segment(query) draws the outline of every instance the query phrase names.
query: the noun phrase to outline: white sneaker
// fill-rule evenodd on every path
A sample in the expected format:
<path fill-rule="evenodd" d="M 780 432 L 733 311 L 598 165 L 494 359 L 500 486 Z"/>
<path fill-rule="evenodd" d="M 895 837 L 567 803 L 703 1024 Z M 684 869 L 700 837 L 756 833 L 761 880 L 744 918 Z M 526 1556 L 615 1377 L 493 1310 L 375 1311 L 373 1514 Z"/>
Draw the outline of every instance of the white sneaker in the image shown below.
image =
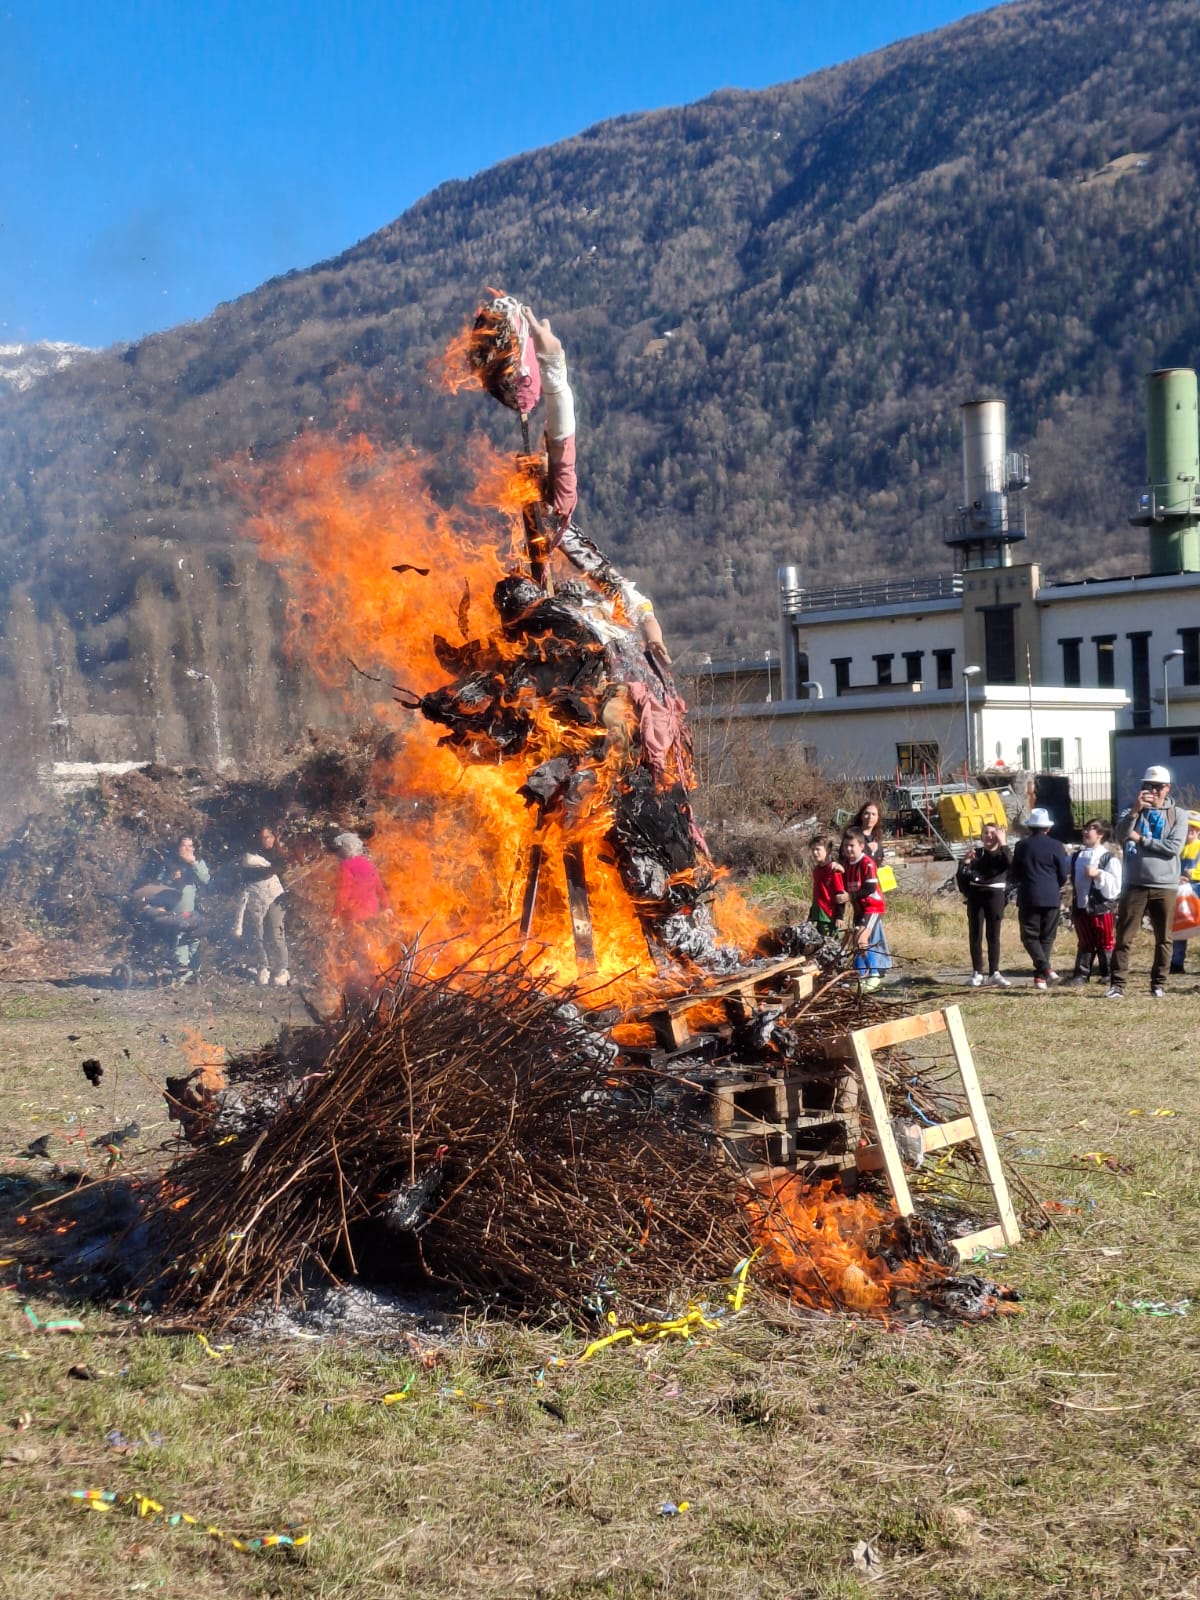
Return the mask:
<path fill-rule="evenodd" d="M 1124 995 L 1123 990 L 1115 987 L 1110 987 L 1106 994 L 1106 999 L 1123 999 Z"/>
<path fill-rule="evenodd" d="M 290 981 L 290 975 L 287 969 L 283 969 L 280 973 L 276 974 L 272 980 L 275 986 L 283 987 L 288 985 Z"/>
<path fill-rule="evenodd" d="M 268 967 L 264 967 L 258 970 L 256 982 L 260 986 L 268 986 L 271 980 L 271 975 Z"/>
<path fill-rule="evenodd" d="M 982 987 L 985 981 L 984 975 L 981 972 L 975 971 L 970 980 L 970 987 L 975 988 Z"/>
<path fill-rule="evenodd" d="M 1159 986 L 1151 988 L 1151 997 L 1157 999 L 1161 999 L 1165 998 L 1165 991 L 1163 987 Z"/>
<path fill-rule="evenodd" d="M 995 986 L 1003 988 L 1007 988 L 1011 987 L 1011 981 L 1000 972 L 995 970 L 990 976 L 990 983 Z"/>

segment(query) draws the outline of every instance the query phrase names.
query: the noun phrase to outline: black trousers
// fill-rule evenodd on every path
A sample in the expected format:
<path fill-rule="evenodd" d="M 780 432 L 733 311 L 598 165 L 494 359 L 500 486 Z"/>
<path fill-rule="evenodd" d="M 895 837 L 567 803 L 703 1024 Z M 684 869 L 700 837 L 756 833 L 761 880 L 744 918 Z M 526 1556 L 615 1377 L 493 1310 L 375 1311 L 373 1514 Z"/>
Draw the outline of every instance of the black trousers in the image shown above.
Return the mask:
<path fill-rule="evenodd" d="M 1045 978 L 1052 969 L 1052 954 L 1054 942 L 1061 915 L 1061 906 L 1050 907 L 1021 907 L 1019 920 L 1022 943 L 1034 966 L 1036 977 Z"/>
<path fill-rule="evenodd" d="M 973 971 L 988 974 L 998 971 L 1000 966 L 1001 925 L 1003 917 L 1005 897 L 1003 887 L 992 890 L 969 889 L 966 900 L 969 931 L 970 953 Z M 983 945 L 986 934 L 988 961 L 985 967 L 983 960 Z"/>

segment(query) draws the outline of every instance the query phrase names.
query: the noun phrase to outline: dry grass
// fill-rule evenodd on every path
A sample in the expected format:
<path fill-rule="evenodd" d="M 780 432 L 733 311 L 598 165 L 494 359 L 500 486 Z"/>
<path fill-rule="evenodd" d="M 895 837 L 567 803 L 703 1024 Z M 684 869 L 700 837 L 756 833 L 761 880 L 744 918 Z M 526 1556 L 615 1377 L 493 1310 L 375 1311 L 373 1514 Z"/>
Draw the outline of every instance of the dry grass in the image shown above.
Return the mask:
<path fill-rule="evenodd" d="M 1200 1596 L 1200 1547 L 1194 1509 L 1200 1402 L 1199 1304 L 1187 1316 L 1142 1316 L 1114 1302 L 1182 1300 L 1196 1293 L 1194 1228 L 1200 1194 L 1195 1128 L 1200 1109 L 1197 980 L 1187 977 L 1162 1004 L 1134 994 L 1118 1007 L 1095 993 L 972 992 L 935 979 L 965 969 L 965 926 L 958 909 L 897 899 L 889 918 L 911 1006 L 961 1001 L 998 1130 L 1056 1206 L 1056 1228 L 988 1267 L 1021 1289 L 1024 1314 L 977 1328 L 888 1330 L 838 1319 L 782 1325 L 754 1306 L 709 1342 L 616 1349 L 534 1381 L 550 1355 L 572 1349 L 559 1336 L 474 1324 L 446 1342 L 446 1368 L 417 1374 L 410 1399 L 384 1408 L 377 1399 L 414 1373 L 405 1347 L 240 1343 L 217 1363 L 194 1340 L 131 1327 L 88 1307 L 82 1336 L 31 1335 L 16 1291 L 0 1295 L 0 1354 L 24 1347 L 31 1360 L 0 1360 L 0 1424 L 32 1414 L 24 1432 L 0 1435 L 0 1453 L 29 1454 L 0 1468 L 0 1594 L 128 1596 L 520 1596 L 550 1600 L 694 1596 L 714 1600 L 887 1594 L 912 1597 Z M 105 1053 L 69 1031 L 169 1056 L 173 996 L 137 997 L 138 1013 L 116 1011 L 116 998 L 29 988 L 0 994 L 7 1051 L 0 1092 L 11 1151 L 73 1109 L 108 1123 L 76 1068 L 79 1055 Z M 307 1560 L 241 1555 L 190 1531 L 78 1511 L 66 1492 L 87 1485 L 138 1489 L 244 1534 L 307 1518 L 316 1533 Z M 227 1046 L 251 1043 L 269 1027 L 253 1004 L 212 1024 Z M 855 1573 L 849 1553 L 865 1537 L 879 1550 L 884 1577 L 870 1584 Z M 105 1447 L 111 1429 L 164 1443 L 125 1457 Z M 685 1516 L 661 1517 L 662 1502 L 688 1500 Z M 100 1374 L 88 1382 L 67 1376 L 77 1362 Z M 1024 965 L 1010 927 L 1008 970 Z M 1074 1158 L 1110 1154 L 1121 1171 Z M 130 1105 L 151 1092 L 131 1074 Z"/>

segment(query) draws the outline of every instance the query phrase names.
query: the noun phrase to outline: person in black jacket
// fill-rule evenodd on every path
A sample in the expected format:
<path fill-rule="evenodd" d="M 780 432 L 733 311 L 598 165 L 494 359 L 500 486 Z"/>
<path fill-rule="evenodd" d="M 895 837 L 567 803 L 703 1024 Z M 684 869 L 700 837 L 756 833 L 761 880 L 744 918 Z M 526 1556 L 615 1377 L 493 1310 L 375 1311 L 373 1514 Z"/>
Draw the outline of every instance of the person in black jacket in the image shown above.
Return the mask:
<path fill-rule="evenodd" d="M 1061 890 L 1070 878 L 1070 862 L 1063 845 L 1048 834 L 1053 820 L 1044 808 L 1038 807 L 1030 813 L 1026 825 L 1031 832 L 1015 846 L 1009 881 L 1016 887 L 1022 944 L 1034 964 L 1034 989 L 1045 991 L 1048 984 L 1059 979 L 1052 965 L 1053 946 L 1061 914 Z"/>
<path fill-rule="evenodd" d="M 1003 831 L 992 823 L 983 828 L 980 843 L 960 862 L 956 872 L 957 882 L 966 899 L 970 948 L 973 971 L 971 987 L 981 987 L 987 980 L 997 987 L 1009 987 L 1010 983 L 1000 970 L 1001 924 L 1005 907 L 1007 879 L 1012 860 Z M 983 965 L 983 947 L 986 933 L 988 966 Z"/>

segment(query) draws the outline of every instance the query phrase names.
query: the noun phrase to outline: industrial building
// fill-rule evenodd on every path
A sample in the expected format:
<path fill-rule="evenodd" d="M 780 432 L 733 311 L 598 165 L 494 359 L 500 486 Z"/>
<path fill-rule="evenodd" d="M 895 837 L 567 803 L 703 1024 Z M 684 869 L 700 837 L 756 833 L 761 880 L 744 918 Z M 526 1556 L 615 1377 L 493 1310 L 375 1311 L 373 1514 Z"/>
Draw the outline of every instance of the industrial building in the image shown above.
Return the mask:
<path fill-rule="evenodd" d="M 1035 562 L 1014 560 L 1028 533 L 1024 494 L 1030 480 L 1028 457 L 1007 447 L 1005 403 L 999 399 L 973 400 L 962 407 L 962 498 L 944 536 L 955 563 L 945 575 L 808 589 L 795 565 L 779 569 L 780 649 L 756 661 L 711 665 L 697 688 L 703 714 L 766 718 L 773 742 L 800 742 L 816 765 L 848 775 L 1034 770 L 1096 776 L 1112 767 L 1112 736 L 1121 729 L 1162 729 L 1158 758 L 1200 773 L 1200 550 L 1200 443 L 1194 370 L 1153 371 L 1146 378 L 1147 481 L 1130 518 L 1148 537 L 1148 571 L 1134 576 L 1047 583 Z"/>

